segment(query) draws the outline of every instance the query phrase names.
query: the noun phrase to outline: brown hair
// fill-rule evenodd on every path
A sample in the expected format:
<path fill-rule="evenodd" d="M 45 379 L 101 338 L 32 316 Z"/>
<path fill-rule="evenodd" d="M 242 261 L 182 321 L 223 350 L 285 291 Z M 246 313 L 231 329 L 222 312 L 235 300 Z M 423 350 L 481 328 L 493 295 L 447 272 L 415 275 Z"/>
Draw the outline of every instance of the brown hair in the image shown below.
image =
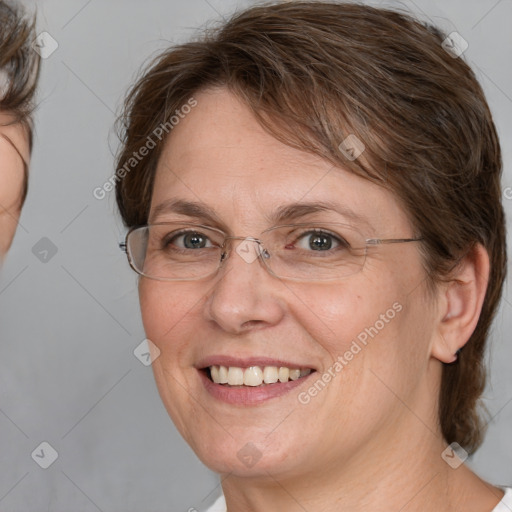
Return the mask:
<path fill-rule="evenodd" d="M 22 124 L 27 132 L 30 150 L 32 149 L 33 135 L 32 118 L 33 100 L 38 80 L 40 58 L 36 51 L 30 46 L 35 38 L 35 19 L 28 20 L 24 17 L 24 13 L 18 5 L 4 0 L 0 0 L 0 111 L 8 113 L 14 116 L 14 122 Z M 28 171 L 27 162 L 24 162 L 24 181 L 20 201 L 20 207 L 23 203 L 28 189 Z"/>
<path fill-rule="evenodd" d="M 439 421 L 447 443 L 456 442 L 473 452 L 483 440 L 483 424 L 477 409 L 485 384 L 483 357 L 487 335 L 501 295 L 506 266 L 504 214 L 501 202 L 501 154 L 495 127 L 480 85 L 463 58 L 455 58 L 442 48 L 444 37 L 439 30 L 396 11 L 345 3 L 295 1 L 253 7 L 236 15 L 217 29 L 207 31 L 195 41 L 170 48 L 152 62 L 127 96 L 122 124 L 122 144 L 117 163 L 119 170 L 144 145 L 157 126 L 165 122 L 194 94 L 207 87 L 226 86 L 252 109 L 262 126 L 281 142 L 316 154 L 390 189 L 408 212 L 417 235 L 423 236 L 422 248 L 430 284 L 447 277 L 456 262 L 478 241 L 488 250 L 491 268 L 484 305 L 476 328 L 456 364 L 444 366 L 440 396 Z M 126 227 L 147 223 L 156 168 L 165 138 L 141 162 L 116 183 L 117 203 Z M 338 147 L 351 133 L 365 144 L 364 158 L 347 159 Z"/>

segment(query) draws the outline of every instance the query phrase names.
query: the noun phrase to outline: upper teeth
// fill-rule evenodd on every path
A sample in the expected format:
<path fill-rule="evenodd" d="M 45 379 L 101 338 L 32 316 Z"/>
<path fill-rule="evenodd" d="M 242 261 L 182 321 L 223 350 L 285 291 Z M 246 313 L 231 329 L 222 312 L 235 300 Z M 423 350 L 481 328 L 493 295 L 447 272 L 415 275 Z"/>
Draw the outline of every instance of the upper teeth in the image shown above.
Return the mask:
<path fill-rule="evenodd" d="M 213 382 L 218 384 L 258 386 L 264 383 L 269 384 L 279 382 L 283 383 L 292 380 L 296 380 L 311 373 L 311 369 L 291 369 L 286 367 L 268 366 L 262 367 L 256 366 L 252 366 L 248 368 L 219 366 L 215 365 L 210 367 L 210 372 Z"/>

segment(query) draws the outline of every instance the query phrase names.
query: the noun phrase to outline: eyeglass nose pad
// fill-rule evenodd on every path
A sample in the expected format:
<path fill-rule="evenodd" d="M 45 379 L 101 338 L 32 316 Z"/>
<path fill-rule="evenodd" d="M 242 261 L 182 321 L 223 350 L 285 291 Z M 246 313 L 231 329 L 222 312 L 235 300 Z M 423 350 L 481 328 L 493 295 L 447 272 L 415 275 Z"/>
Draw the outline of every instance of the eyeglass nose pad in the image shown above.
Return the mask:
<path fill-rule="evenodd" d="M 261 240 L 250 237 L 243 238 L 241 237 L 230 237 L 229 240 L 233 244 L 237 239 L 242 241 L 236 246 L 235 251 L 246 263 L 252 263 L 261 256 L 264 260 L 270 258 L 270 254 L 268 252 L 262 245 Z M 221 253 L 220 264 L 222 264 L 226 259 L 233 249 L 227 247 L 227 240 L 226 238 L 224 248 L 225 250 Z"/>
<path fill-rule="evenodd" d="M 235 251 L 245 262 L 249 264 L 254 262 L 259 256 L 261 252 L 261 242 L 257 239 L 251 237 L 247 237 L 240 242 L 236 247 Z"/>

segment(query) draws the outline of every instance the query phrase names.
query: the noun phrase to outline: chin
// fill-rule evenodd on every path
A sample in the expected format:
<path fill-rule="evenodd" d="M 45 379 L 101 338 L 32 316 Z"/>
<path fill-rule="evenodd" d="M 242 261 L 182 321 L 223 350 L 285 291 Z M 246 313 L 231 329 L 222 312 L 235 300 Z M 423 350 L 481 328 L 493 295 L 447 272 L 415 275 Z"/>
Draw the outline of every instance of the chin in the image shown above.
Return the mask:
<path fill-rule="evenodd" d="M 291 473 L 299 463 L 295 457 L 289 456 L 299 450 L 293 446 L 305 446 L 304 441 L 296 440 L 288 432 L 282 431 L 278 437 L 274 438 L 261 430 L 244 429 L 243 432 L 230 430 L 225 431 L 221 425 L 203 432 L 191 425 L 186 431 L 185 439 L 203 464 L 213 471 L 220 474 L 230 474 L 245 477 L 267 477 L 271 474 Z"/>
<path fill-rule="evenodd" d="M 228 474 L 241 477 L 267 477 L 271 474 L 276 474 L 290 471 L 291 469 L 285 460 L 285 455 L 277 453 L 269 453 L 261 450 L 254 444 L 249 442 L 237 451 L 210 452 L 205 454 L 196 453 L 205 466 L 219 474 Z"/>

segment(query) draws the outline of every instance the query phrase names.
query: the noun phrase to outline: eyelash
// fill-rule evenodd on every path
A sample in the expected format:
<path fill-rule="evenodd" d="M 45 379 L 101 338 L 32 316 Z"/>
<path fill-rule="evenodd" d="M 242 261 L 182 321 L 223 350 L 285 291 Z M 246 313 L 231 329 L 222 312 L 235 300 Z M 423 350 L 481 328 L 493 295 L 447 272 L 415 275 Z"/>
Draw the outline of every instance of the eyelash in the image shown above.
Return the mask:
<path fill-rule="evenodd" d="M 350 248 L 350 244 L 342 237 L 329 231 L 320 228 L 318 229 L 308 229 L 301 232 L 294 236 L 293 246 L 302 238 L 307 235 L 325 235 L 334 239 L 339 246 L 336 248 L 346 249 Z M 202 236 L 208 240 L 210 238 L 199 231 L 193 230 L 181 230 L 181 231 L 168 234 L 163 238 L 161 243 L 162 249 L 166 248 L 172 243 L 174 246 L 174 241 L 180 237 L 190 234 L 197 234 Z M 186 249 L 175 246 L 175 250 L 181 252 L 186 252 L 194 249 Z M 318 251 L 321 252 L 333 252 L 330 250 L 328 251 Z"/>
<path fill-rule="evenodd" d="M 164 236 L 161 243 L 162 248 L 164 249 L 170 245 L 174 241 L 178 238 L 185 235 L 190 234 L 197 234 L 202 236 L 208 240 L 211 239 L 199 231 L 195 230 L 180 230 L 182 231 L 170 233 Z M 191 249 L 182 249 L 178 247 L 176 250 L 187 251 Z"/>

